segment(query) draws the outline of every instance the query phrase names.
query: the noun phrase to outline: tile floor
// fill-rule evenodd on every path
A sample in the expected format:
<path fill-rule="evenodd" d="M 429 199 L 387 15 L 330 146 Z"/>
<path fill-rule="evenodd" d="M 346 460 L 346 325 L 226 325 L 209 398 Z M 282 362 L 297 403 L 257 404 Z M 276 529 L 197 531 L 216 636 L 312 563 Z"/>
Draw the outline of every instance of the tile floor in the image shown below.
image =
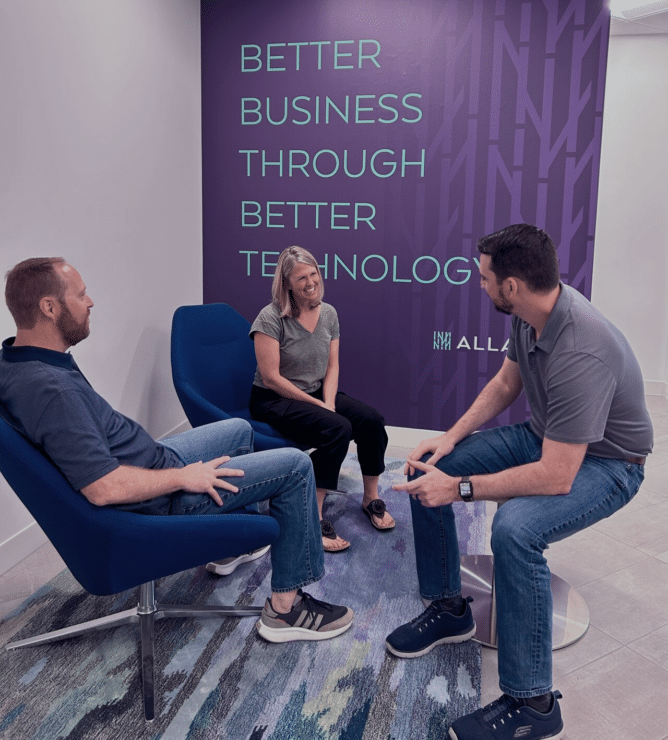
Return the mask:
<path fill-rule="evenodd" d="M 578 588 L 590 610 L 591 624 L 585 636 L 577 643 L 554 653 L 554 685 L 564 696 L 562 704 L 567 740 L 668 740 L 668 400 L 650 395 L 647 400 L 655 429 L 655 448 L 647 463 L 645 481 L 635 498 L 626 508 L 609 519 L 550 548 L 548 558 L 554 572 Z M 48 543 L 0 578 L 0 618 L 65 566 Z M 496 651 L 483 647 L 482 702 L 487 703 L 499 696 Z M 406 453 L 406 448 L 394 447 L 387 453 L 397 458 Z"/>

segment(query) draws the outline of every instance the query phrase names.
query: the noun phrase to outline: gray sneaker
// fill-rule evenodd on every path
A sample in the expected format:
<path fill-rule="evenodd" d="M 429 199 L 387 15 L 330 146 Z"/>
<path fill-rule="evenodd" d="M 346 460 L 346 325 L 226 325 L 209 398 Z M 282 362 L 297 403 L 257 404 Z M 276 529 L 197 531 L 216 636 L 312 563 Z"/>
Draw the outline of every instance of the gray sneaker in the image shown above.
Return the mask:
<path fill-rule="evenodd" d="M 291 611 L 286 614 L 276 612 L 271 605 L 271 599 L 267 600 L 257 625 L 258 633 L 268 641 L 280 643 L 298 640 L 323 640 L 333 638 L 343 633 L 351 626 L 354 614 L 349 607 L 333 605 L 317 600 L 299 589 Z"/>
<path fill-rule="evenodd" d="M 254 551 L 233 557 L 229 557 L 218 561 L 209 562 L 206 566 L 207 570 L 217 575 L 223 576 L 231 574 L 239 565 L 256 560 L 266 554 L 270 548 L 270 544 Z"/>

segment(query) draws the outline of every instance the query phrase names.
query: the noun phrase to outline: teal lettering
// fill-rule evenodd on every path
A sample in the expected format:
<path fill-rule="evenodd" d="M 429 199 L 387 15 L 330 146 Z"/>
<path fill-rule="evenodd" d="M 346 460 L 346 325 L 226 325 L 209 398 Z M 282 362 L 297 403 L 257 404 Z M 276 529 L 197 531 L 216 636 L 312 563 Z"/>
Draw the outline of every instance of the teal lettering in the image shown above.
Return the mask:
<path fill-rule="evenodd" d="M 262 116 L 260 112 L 261 106 L 261 101 L 256 98 L 241 98 L 241 125 L 254 125 L 261 122 Z M 248 121 L 246 117 L 247 114 L 256 114 L 257 117 L 255 121 Z M 247 103 L 253 103 L 257 104 L 255 108 L 248 108 Z"/>
<path fill-rule="evenodd" d="M 300 68 L 300 46 L 309 46 L 308 42 L 291 42 L 287 43 L 288 47 L 292 47 L 292 46 L 296 47 L 296 54 L 295 61 L 296 65 L 295 68 L 298 72 Z"/>
<path fill-rule="evenodd" d="M 247 255 L 246 262 L 246 275 L 250 277 L 251 271 L 250 273 L 251 263 L 251 255 L 260 253 L 258 251 L 252 250 L 238 252 L 243 255 L 243 254 Z"/>
<path fill-rule="evenodd" d="M 326 113 L 325 120 L 328 125 L 329 121 L 329 114 L 330 108 L 333 108 L 339 115 L 342 120 L 347 123 L 349 122 L 349 96 L 345 96 L 345 113 L 341 111 L 331 99 L 327 96 L 325 100 L 326 109 Z"/>
<path fill-rule="evenodd" d="M 266 209 L 266 228 L 284 228 L 284 224 L 271 223 L 271 218 L 283 218 L 283 212 L 271 212 L 271 206 L 281 206 L 285 204 L 282 202 L 274 202 L 268 201 Z"/>
<path fill-rule="evenodd" d="M 288 98 L 284 96 L 284 109 L 283 118 L 279 121 L 275 121 L 271 119 L 270 110 L 270 97 L 267 97 L 266 102 L 266 115 L 268 122 L 274 125 L 282 125 L 287 120 L 288 114 Z"/>
<path fill-rule="evenodd" d="M 242 227 L 256 227 L 261 225 L 262 219 L 260 214 L 261 210 L 261 206 L 260 203 L 253 201 L 242 201 Z M 247 223 L 247 217 L 254 217 L 257 221 L 254 223 Z M 255 210 L 248 211 L 248 206 L 255 206 Z"/>
<path fill-rule="evenodd" d="M 384 100 L 386 98 L 392 98 L 397 99 L 399 95 L 387 93 L 379 97 L 379 106 L 384 109 L 393 112 L 394 117 L 388 120 L 384 118 L 379 118 L 378 121 L 382 123 L 393 123 L 397 121 L 399 115 L 397 110 L 391 106 L 385 105 Z"/>
<path fill-rule="evenodd" d="M 425 159 L 425 151 L 426 150 L 422 149 L 421 160 L 417 162 L 411 162 L 406 160 L 406 152 L 405 148 L 402 152 L 402 165 L 401 176 L 405 178 L 405 171 L 407 166 L 420 166 L 420 177 L 424 177 Z"/>
<path fill-rule="evenodd" d="M 267 252 L 262 252 L 262 271 L 261 273 L 263 277 L 273 277 L 275 273 L 275 269 L 277 265 L 277 262 L 269 262 L 266 257 L 270 255 L 276 256 L 281 253 L 269 251 Z M 271 268 L 268 272 L 267 268 Z"/>
<path fill-rule="evenodd" d="M 402 122 L 409 123 L 415 123 L 421 120 L 422 116 L 422 112 L 420 108 L 411 105 L 406 102 L 407 98 L 416 97 L 421 99 L 423 95 L 416 93 L 408 93 L 402 98 L 402 102 L 405 107 L 418 113 L 418 116 L 414 118 L 410 118 L 402 117 Z"/>
<path fill-rule="evenodd" d="M 354 43 L 353 39 L 349 41 L 334 41 L 334 69 L 352 69 L 355 67 L 351 64 L 347 65 L 343 65 L 339 64 L 339 57 L 352 57 L 352 52 L 339 52 L 339 45 L 350 44 Z"/>
<path fill-rule="evenodd" d="M 318 42 L 312 41 L 309 45 L 314 45 L 318 47 L 318 64 L 317 69 L 320 70 L 322 69 L 322 45 L 329 45 L 331 41 L 322 41 Z"/>
<path fill-rule="evenodd" d="M 260 70 L 262 67 L 262 63 L 260 57 L 262 48 L 254 44 L 241 45 L 241 72 L 254 72 Z M 257 63 L 255 67 L 251 69 L 246 67 L 246 60 L 255 60 Z M 247 55 L 245 50 L 256 50 L 256 55 Z"/>
<path fill-rule="evenodd" d="M 361 267 L 362 274 L 365 278 L 367 280 L 371 282 L 378 282 L 384 280 L 388 273 L 389 267 L 386 260 L 380 255 L 372 255 L 367 256 L 363 261 Z M 384 268 L 384 272 L 380 277 L 374 278 L 370 277 L 366 272 L 366 266 L 367 262 L 372 259 L 376 259 L 380 260 L 383 264 Z"/>
<path fill-rule="evenodd" d="M 440 274 L 441 266 L 437 259 L 432 256 L 420 256 L 413 264 L 412 270 L 413 276 L 418 282 L 425 284 L 429 284 L 435 282 L 438 278 Z M 430 261 L 435 264 L 436 268 L 436 272 L 432 279 L 423 279 L 418 276 L 417 271 L 417 267 L 419 263 L 424 260 Z"/>
<path fill-rule="evenodd" d="M 355 174 L 350 172 L 348 168 L 348 150 L 344 150 L 344 154 L 343 163 L 344 171 L 347 176 L 351 178 L 356 178 L 361 176 L 364 172 L 366 168 L 366 150 L 362 150 L 362 163 L 361 170 Z"/>
<path fill-rule="evenodd" d="M 396 170 L 397 165 L 396 162 L 390 162 L 388 161 L 382 162 L 383 165 L 390 168 L 389 172 L 382 174 L 376 170 L 375 161 L 377 156 L 383 153 L 386 153 L 393 156 L 395 151 L 387 149 L 382 149 L 375 152 L 372 156 L 370 162 L 371 169 L 374 175 L 381 178 L 386 178 L 392 176 Z"/>
<path fill-rule="evenodd" d="M 262 150 L 262 178 L 266 177 L 266 168 L 270 166 L 277 166 L 279 169 L 279 177 L 282 177 L 283 173 L 283 151 L 279 149 L 279 159 L 277 162 L 273 162 L 266 159 L 266 154 L 265 150 Z"/>
<path fill-rule="evenodd" d="M 309 173 L 305 170 L 309 162 L 309 156 L 307 152 L 303 150 L 290 150 L 289 159 L 289 177 L 293 177 L 292 176 L 293 169 L 297 169 L 301 170 L 305 177 L 310 177 Z M 304 161 L 302 164 L 298 164 L 294 163 L 293 158 L 294 154 L 300 154 L 304 156 Z"/>
<path fill-rule="evenodd" d="M 373 225 L 372 220 L 376 215 L 376 211 L 375 206 L 369 203 L 355 203 L 354 229 L 357 230 L 359 222 L 366 222 L 372 230 L 376 230 L 376 227 Z M 371 215 L 367 217 L 363 217 L 359 215 L 359 210 L 362 208 L 367 208 L 371 210 Z"/>
<path fill-rule="evenodd" d="M 286 205 L 290 205 L 294 206 L 294 228 L 297 229 L 298 227 L 298 208 L 302 205 L 306 205 L 306 202 L 286 202 Z"/>
<path fill-rule="evenodd" d="M 358 65 L 360 69 L 362 67 L 363 59 L 370 59 L 377 68 L 380 68 L 380 65 L 376 58 L 379 54 L 381 50 L 381 45 L 377 40 L 369 39 L 359 40 L 359 52 Z M 372 54 L 363 54 L 363 44 L 372 44 L 375 48 L 375 52 Z"/>
<path fill-rule="evenodd" d="M 336 206 L 349 207 L 351 203 L 346 203 L 342 202 L 338 203 L 336 202 L 332 202 L 331 207 L 331 217 L 330 228 L 334 230 L 335 229 L 347 229 L 351 228 L 347 225 L 336 225 L 335 220 L 338 219 L 348 219 L 348 213 L 336 213 Z"/>
<path fill-rule="evenodd" d="M 375 121 L 372 119 L 364 119 L 360 118 L 360 113 L 363 112 L 369 111 L 373 112 L 373 107 L 361 107 L 360 102 L 364 99 L 374 99 L 376 95 L 365 94 L 367 95 L 356 95 L 355 119 L 355 123 L 372 123 Z"/>
<path fill-rule="evenodd" d="M 292 104 L 293 109 L 297 111 L 305 114 L 305 120 L 297 120 L 293 117 L 292 122 L 298 125 L 303 125 L 308 124 L 311 120 L 311 113 L 307 109 L 303 108 L 296 104 L 296 101 L 302 101 L 300 100 L 310 101 L 310 98 L 306 96 L 298 96 L 293 99 Z"/>
<path fill-rule="evenodd" d="M 411 282 L 411 280 L 407 278 L 397 278 L 397 258 L 396 254 L 393 258 L 393 282 Z"/>
<path fill-rule="evenodd" d="M 338 263 L 346 270 L 353 280 L 356 280 L 357 264 L 357 257 L 356 253 L 353 257 L 353 267 L 352 272 L 348 267 L 341 259 L 338 255 L 335 255 L 334 260 L 334 279 L 338 279 Z"/>
<path fill-rule="evenodd" d="M 251 177 L 251 155 L 259 152 L 259 150 L 239 150 L 239 154 L 246 154 L 247 161 L 246 164 L 246 168 L 247 172 L 246 173 L 247 177 Z"/>
<path fill-rule="evenodd" d="M 457 280 L 452 279 L 449 274 L 449 268 L 452 263 L 458 261 L 462 261 L 468 264 L 468 259 L 462 256 L 456 256 L 449 259 L 444 266 L 444 276 L 451 284 L 460 285 L 467 283 L 471 276 L 471 270 L 469 269 L 462 270 L 457 268 L 456 272 L 465 276 L 463 279 Z"/>
<path fill-rule="evenodd" d="M 324 149 L 317 152 L 313 158 L 312 163 L 313 169 L 316 175 L 320 177 L 326 178 L 331 177 L 336 174 L 339 168 L 339 160 L 338 155 L 333 151 L 328 149 Z M 329 173 L 323 173 L 318 170 L 317 163 L 318 160 L 322 154 L 331 154 L 334 159 L 334 169 Z"/>
<path fill-rule="evenodd" d="M 277 47 L 284 47 L 287 45 L 284 43 L 268 43 L 267 46 L 267 71 L 286 71 L 286 67 L 272 67 L 272 60 L 283 60 L 285 57 L 282 55 L 272 55 L 271 52 L 272 48 Z"/>

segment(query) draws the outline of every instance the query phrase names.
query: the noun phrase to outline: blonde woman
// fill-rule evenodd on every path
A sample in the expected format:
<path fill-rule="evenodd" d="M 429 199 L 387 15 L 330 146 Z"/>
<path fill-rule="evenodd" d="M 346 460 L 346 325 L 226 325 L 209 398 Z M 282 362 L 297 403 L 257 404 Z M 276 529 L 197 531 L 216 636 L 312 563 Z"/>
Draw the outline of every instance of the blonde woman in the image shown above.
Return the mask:
<path fill-rule="evenodd" d="M 292 246 L 284 250 L 279 257 L 272 287 L 272 302 L 261 311 L 251 328 L 258 364 L 251 395 L 250 408 L 253 418 L 267 422 L 286 437 L 299 444 L 315 448 L 311 454 L 314 470 L 324 550 L 337 553 L 348 548 L 350 543 L 337 535 L 331 522 L 321 517 L 326 491 L 337 489 L 339 472 L 351 440 L 355 441 L 364 483 L 362 507 L 376 530 L 394 529 L 395 523 L 378 494 L 379 475 L 384 471 L 384 455 L 388 441 L 383 418 L 376 410 L 338 391 L 339 369 L 339 324 L 335 308 L 323 302 L 324 288 L 320 271 L 313 255 L 303 248 Z"/>

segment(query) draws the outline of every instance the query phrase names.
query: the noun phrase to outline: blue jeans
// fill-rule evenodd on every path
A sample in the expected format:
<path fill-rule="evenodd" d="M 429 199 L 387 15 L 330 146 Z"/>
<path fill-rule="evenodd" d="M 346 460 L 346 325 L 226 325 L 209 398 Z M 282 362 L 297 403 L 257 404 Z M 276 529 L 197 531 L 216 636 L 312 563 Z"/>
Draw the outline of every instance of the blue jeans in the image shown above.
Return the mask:
<path fill-rule="evenodd" d="M 561 540 L 611 515 L 629 502 L 638 490 L 644 477 L 644 466 L 616 459 L 607 459 L 586 455 L 568 495 L 518 497 L 511 499 L 498 508 L 492 525 L 492 549 L 495 560 L 495 581 L 497 605 L 498 655 L 500 689 L 504 692 L 519 699 L 547 693 L 552 687 L 552 613 L 551 576 L 543 553 L 550 543 Z M 459 550 L 452 507 L 426 508 L 410 497 L 420 591 L 423 598 L 433 600 L 455 596 L 461 593 Z M 438 462 L 437 467 L 448 475 L 457 476 L 491 473 L 536 461 L 542 456 L 542 441 L 531 432 L 528 422 L 475 433 L 461 441 L 449 455 Z"/>
<path fill-rule="evenodd" d="M 280 535 L 271 548 L 272 571 L 271 586 L 273 592 L 287 592 L 303 587 L 320 579 L 324 573 L 324 558 L 315 490 L 315 481 L 310 457 L 295 448 L 284 448 L 253 453 L 253 430 L 249 423 L 240 419 L 231 419 L 210 424 L 161 440 L 162 444 L 173 450 L 185 465 L 199 461 L 207 461 L 227 454 L 235 459 L 226 463 L 225 467 L 244 470 L 244 477 L 222 478 L 240 489 L 237 493 L 218 488 L 224 506 L 218 506 L 208 494 L 178 492 L 171 495 L 171 506 L 168 513 L 183 515 L 225 514 L 265 500 L 269 500 L 269 512 L 280 524 Z"/>

